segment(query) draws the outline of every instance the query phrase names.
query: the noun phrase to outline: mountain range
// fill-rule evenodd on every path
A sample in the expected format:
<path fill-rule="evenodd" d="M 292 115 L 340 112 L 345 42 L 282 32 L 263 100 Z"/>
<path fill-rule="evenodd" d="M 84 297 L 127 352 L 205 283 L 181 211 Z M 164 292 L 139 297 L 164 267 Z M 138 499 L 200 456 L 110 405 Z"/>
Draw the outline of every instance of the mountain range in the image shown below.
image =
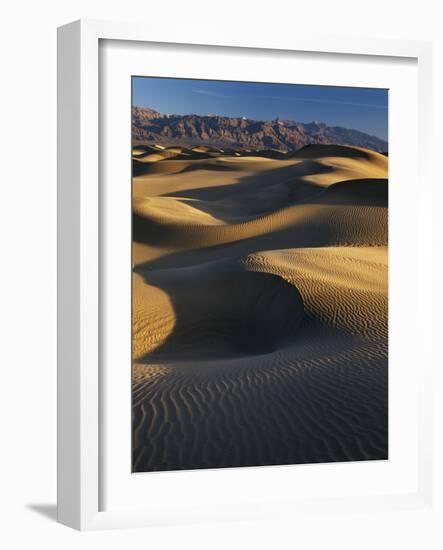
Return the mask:
<path fill-rule="evenodd" d="M 170 146 L 177 144 L 191 146 L 203 144 L 217 147 L 237 149 L 276 149 L 282 151 L 294 151 L 308 144 L 335 144 L 357 146 L 380 152 L 388 152 L 388 142 L 360 131 L 337 126 L 332 126 L 316 121 L 305 123 L 277 118 L 271 121 L 252 120 L 244 117 L 229 117 L 216 115 L 178 114 L 164 114 L 150 108 L 133 106 L 132 111 L 132 136 L 134 144 L 153 142 Z"/>

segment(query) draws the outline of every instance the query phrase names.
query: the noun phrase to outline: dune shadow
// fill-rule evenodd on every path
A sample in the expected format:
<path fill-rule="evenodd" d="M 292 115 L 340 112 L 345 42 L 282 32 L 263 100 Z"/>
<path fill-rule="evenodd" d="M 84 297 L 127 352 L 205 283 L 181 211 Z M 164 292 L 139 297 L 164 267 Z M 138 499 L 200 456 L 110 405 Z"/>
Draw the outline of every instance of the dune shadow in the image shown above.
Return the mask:
<path fill-rule="evenodd" d="M 163 196 L 189 198 L 204 201 L 213 202 L 226 199 L 233 199 L 241 201 L 242 195 L 250 196 L 280 185 L 285 186 L 288 192 L 288 198 L 292 198 L 313 196 L 321 191 L 320 187 L 300 179 L 301 177 L 317 174 L 325 174 L 335 170 L 331 167 L 326 166 L 310 161 L 300 163 L 300 164 L 264 170 L 258 174 L 241 176 L 235 184 L 226 184 L 215 186 L 194 188 L 167 193 Z M 238 168 L 232 167 L 233 171 Z"/>
<path fill-rule="evenodd" d="M 325 157 L 341 156 L 341 157 L 357 159 L 370 160 L 370 154 L 363 150 L 350 146 L 338 144 L 326 144 L 312 143 L 314 144 L 309 144 L 302 147 L 290 155 L 291 158 L 314 159 L 319 159 Z"/>
<path fill-rule="evenodd" d="M 162 289 L 168 295 L 175 319 L 174 328 L 163 343 L 136 361 L 149 363 L 156 359 L 171 360 L 178 357 L 182 360 L 188 358 L 194 361 L 211 358 L 220 358 L 254 354 L 266 354 L 275 351 L 279 345 L 294 338 L 304 315 L 303 301 L 297 288 L 278 276 L 262 272 L 241 271 L 232 264 L 219 264 L 212 269 L 196 267 L 190 270 L 181 270 L 152 273 L 139 271 L 145 283 Z"/>
<path fill-rule="evenodd" d="M 210 171 L 214 171 L 218 172 L 219 171 L 224 172 L 235 171 L 236 168 L 227 164 L 219 164 L 203 163 L 198 164 L 191 164 L 187 166 L 182 170 L 178 173 L 184 173 L 197 171 L 201 170 Z"/>
<path fill-rule="evenodd" d="M 314 235 L 294 234 L 293 228 L 275 231 L 271 234 L 266 234 L 254 236 L 231 242 L 202 247 L 191 251 L 187 249 L 164 254 L 162 257 L 146 261 L 139 264 L 133 269 L 137 272 L 163 270 L 184 267 L 202 263 L 208 263 L 229 258 L 246 256 L 253 253 L 264 250 L 274 250 L 286 248 L 320 247 L 328 244 L 328 240 L 319 241 Z M 167 241 L 164 234 L 159 235 L 153 225 L 151 233 L 153 237 L 152 242 L 157 243 Z M 137 230 L 137 219 L 132 227 Z M 143 220 L 143 230 L 147 229 Z"/>
<path fill-rule="evenodd" d="M 334 183 L 322 191 L 324 192 L 308 201 L 312 204 L 335 205 L 371 206 L 388 208 L 388 179 L 384 178 L 363 178 L 348 180 Z"/>

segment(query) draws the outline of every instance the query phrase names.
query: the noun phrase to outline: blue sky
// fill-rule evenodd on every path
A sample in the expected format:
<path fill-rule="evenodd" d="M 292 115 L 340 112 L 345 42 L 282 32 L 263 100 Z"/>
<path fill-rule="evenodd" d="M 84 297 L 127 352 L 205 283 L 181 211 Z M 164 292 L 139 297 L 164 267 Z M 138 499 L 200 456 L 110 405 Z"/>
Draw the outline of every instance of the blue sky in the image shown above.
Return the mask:
<path fill-rule="evenodd" d="M 235 117 L 243 116 L 257 120 L 288 119 L 303 122 L 320 121 L 330 125 L 356 129 L 387 140 L 388 128 L 388 90 L 377 89 L 324 86 L 197 80 L 147 77 L 133 77 L 133 105 L 149 107 L 166 114 L 214 114 Z"/>

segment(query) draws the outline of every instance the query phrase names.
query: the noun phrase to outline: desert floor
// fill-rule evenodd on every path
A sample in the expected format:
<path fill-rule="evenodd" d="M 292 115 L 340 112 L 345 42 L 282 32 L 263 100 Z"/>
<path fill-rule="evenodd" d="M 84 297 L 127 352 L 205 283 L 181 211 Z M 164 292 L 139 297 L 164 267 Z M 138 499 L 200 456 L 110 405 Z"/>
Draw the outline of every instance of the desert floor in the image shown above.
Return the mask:
<path fill-rule="evenodd" d="M 311 145 L 289 155 L 271 151 L 236 153 L 202 147 L 192 149 L 139 146 L 133 150 L 133 471 L 145 471 L 381 459 L 387 459 L 388 351 L 388 208 L 387 157 L 368 150 L 341 146 Z"/>

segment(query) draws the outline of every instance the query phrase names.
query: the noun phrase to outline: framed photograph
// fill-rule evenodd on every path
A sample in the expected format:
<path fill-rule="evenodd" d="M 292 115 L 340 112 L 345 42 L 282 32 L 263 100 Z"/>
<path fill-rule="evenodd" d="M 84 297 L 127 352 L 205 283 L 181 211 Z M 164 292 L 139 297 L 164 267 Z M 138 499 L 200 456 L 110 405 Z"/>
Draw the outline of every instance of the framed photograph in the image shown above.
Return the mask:
<path fill-rule="evenodd" d="M 420 320 L 431 317 L 429 245 L 432 180 L 428 175 L 431 51 L 429 43 L 302 35 L 279 42 L 248 43 L 240 38 L 191 37 L 130 24 L 80 21 L 59 28 L 58 255 L 59 288 L 58 425 L 58 521 L 80 530 L 275 517 L 317 512 L 431 507 L 432 488 L 431 415 L 431 335 Z"/>

